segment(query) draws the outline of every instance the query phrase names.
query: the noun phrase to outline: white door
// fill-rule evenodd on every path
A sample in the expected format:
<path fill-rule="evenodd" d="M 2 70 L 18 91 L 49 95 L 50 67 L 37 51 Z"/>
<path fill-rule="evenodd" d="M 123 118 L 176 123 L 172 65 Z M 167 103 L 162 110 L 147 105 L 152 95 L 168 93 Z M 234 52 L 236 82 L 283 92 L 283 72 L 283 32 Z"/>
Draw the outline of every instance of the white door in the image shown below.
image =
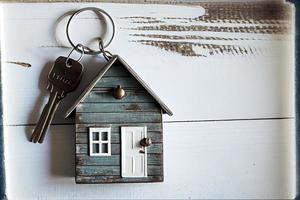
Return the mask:
<path fill-rule="evenodd" d="M 140 146 L 140 142 L 142 139 L 147 137 L 147 131 L 146 127 L 122 127 L 121 130 L 121 140 L 122 150 L 121 154 L 122 158 L 121 167 L 122 173 L 122 177 L 147 177 L 147 151 L 146 147 Z"/>

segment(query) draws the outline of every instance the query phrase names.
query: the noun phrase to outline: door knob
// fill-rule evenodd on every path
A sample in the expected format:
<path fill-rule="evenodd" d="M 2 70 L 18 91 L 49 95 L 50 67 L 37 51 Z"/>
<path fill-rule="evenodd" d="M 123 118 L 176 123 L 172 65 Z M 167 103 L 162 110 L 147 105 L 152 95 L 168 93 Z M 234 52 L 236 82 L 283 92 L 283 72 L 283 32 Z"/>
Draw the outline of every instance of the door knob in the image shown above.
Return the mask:
<path fill-rule="evenodd" d="M 140 145 L 146 147 L 150 146 L 152 143 L 151 139 L 149 138 L 144 138 L 140 141 Z"/>

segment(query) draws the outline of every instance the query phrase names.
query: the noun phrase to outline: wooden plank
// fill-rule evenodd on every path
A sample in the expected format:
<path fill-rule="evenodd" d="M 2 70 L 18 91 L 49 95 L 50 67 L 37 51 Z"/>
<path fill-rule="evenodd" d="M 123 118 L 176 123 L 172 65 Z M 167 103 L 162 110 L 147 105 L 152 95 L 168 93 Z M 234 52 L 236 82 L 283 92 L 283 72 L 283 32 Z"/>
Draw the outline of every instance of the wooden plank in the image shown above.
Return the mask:
<path fill-rule="evenodd" d="M 103 175 L 107 176 L 114 175 L 120 175 L 121 173 L 121 167 L 119 166 L 76 166 L 76 175 L 83 176 L 92 176 Z M 163 175 L 163 168 L 160 166 L 149 166 L 151 165 L 147 166 L 148 171 L 147 172 L 149 176 L 158 176 Z"/>
<path fill-rule="evenodd" d="M 14 195 L 15 199 L 38 199 L 37 192 L 45 199 L 69 199 L 71 194 L 74 199 L 96 199 L 102 196 L 107 199 L 117 199 L 122 197 L 131 198 L 133 193 L 138 194 L 142 191 L 146 199 L 153 199 L 154 195 L 156 199 L 176 197 L 200 199 L 204 197 L 214 199 L 224 196 L 224 190 L 227 195 L 237 199 L 248 198 L 252 199 L 259 197 L 269 200 L 270 195 L 278 199 L 290 199 L 288 195 L 293 194 L 294 176 L 292 161 L 293 153 L 293 141 L 294 135 L 292 131 L 296 120 L 263 120 L 253 121 L 245 121 L 174 123 L 164 124 L 164 167 L 165 183 L 157 185 L 147 184 L 124 185 L 120 184 L 106 187 L 100 190 L 104 186 L 85 186 L 75 187 L 74 182 L 75 160 L 74 129 L 74 125 L 51 125 L 51 134 L 48 133 L 42 146 L 29 143 L 23 130 L 32 130 L 32 126 L 5 126 L 6 164 L 9 190 L 7 194 Z M 228 158 L 233 158 L 235 162 L 228 162 Z M 53 188 L 58 188 L 60 192 L 53 192 Z M 182 191 L 181 188 L 189 188 L 189 191 Z M 208 188 L 199 188 L 199 184 Z M 138 200 L 141 196 L 135 195 Z M 29 182 L 32 187 L 27 187 Z M 127 191 L 130 186 L 131 192 Z M 121 192 L 115 195 L 116 191 Z M 259 188 L 257 183 L 261 183 Z M 239 192 L 235 189 L 239 187 Z"/>
<path fill-rule="evenodd" d="M 79 166 L 79 165 L 84 166 L 91 165 L 108 166 L 120 166 L 120 157 L 119 155 L 105 156 L 96 156 L 80 155 L 76 155 L 76 165 Z"/>
<path fill-rule="evenodd" d="M 161 143 L 163 140 L 162 132 L 147 132 L 147 137 L 151 138 L 152 142 L 155 143 Z M 77 144 L 84 143 L 88 143 L 88 136 L 89 138 L 88 132 L 79 132 L 81 133 L 76 133 L 76 137 L 75 139 Z M 111 135 L 111 143 L 118 144 L 119 144 L 121 140 L 120 131 L 114 132 L 112 130 Z"/>
<path fill-rule="evenodd" d="M 132 77 L 133 79 L 133 76 L 129 73 L 127 69 L 120 65 L 121 64 L 117 61 L 104 75 L 103 77 Z"/>
<path fill-rule="evenodd" d="M 163 182 L 163 176 L 151 176 L 140 178 L 123 178 L 120 176 L 76 176 L 76 183 L 84 184 L 97 183 L 134 183 L 153 182 Z"/>
<path fill-rule="evenodd" d="M 162 116 L 160 113 L 156 113 L 152 112 L 146 113 L 137 112 L 135 113 L 131 113 L 130 115 L 127 113 L 80 113 L 76 113 L 76 123 L 109 123 L 137 123 L 141 122 L 145 123 L 146 122 L 153 123 L 157 123 L 162 122 Z"/>
<path fill-rule="evenodd" d="M 161 111 L 161 107 L 156 103 L 120 103 L 114 102 L 116 103 L 81 103 L 79 107 L 77 107 L 76 112 L 87 113 L 93 112 L 106 113 L 110 113 L 129 112 L 159 112 Z"/>
<path fill-rule="evenodd" d="M 143 88 L 141 84 L 133 77 L 102 77 L 100 81 L 96 84 L 95 88 L 115 88 L 119 85 L 124 88 Z"/>
<path fill-rule="evenodd" d="M 108 175 L 106 176 L 113 175 L 120 175 L 120 166 L 76 166 L 76 175 L 92 176 L 97 175 Z"/>
<path fill-rule="evenodd" d="M 135 103 L 144 102 L 156 102 L 151 95 L 144 91 L 136 90 L 125 90 L 126 93 L 124 98 L 119 100 L 114 98 L 111 91 L 93 91 L 87 96 L 83 102 L 88 103 L 94 102 L 95 103 L 107 103 L 118 102 L 116 103 L 131 102 Z"/>
<path fill-rule="evenodd" d="M 147 165 L 156 165 L 163 166 L 163 154 L 153 154 L 147 153 Z"/>
<path fill-rule="evenodd" d="M 3 4 L 2 42 L 4 43 L 2 65 L 4 114 L 5 124 L 13 126 L 5 126 L 4 132 L 7 181 L 7 199 L 96 199 L 100 197 L 106 199 L 128 198 L 135 199 L 170 199 L 174 198 L 211 199 L 229 198 L 240 199 L 251 199 L 255 198 L 268 199 L 294 199 L 294 175 L 292 131 L 282 124 L 284 120 L 190 123 L 167 123 L 165 129 L 166 133 L 165 147 L 167 180 L 166 184 L 154 184 L 114 185 L 113 187 L 89 186 L 76 187 L 73 180 L 74 126 L 52 126 L 42 148 L 27 142 L 25 132 L 31 132 L 32 126 L 21 126 L 36 123 L 44 98 L 45 79 L 50 65 L 45 66 L 45 61 L 52 61 L 59 55 L 67 55 L 71 49 L 61 48 L 53 36 L 53 26 L 58 17 L 74 9 L 74 4 Z M 261 27 L 271 21 L 275 27 L 292 27 L 292 20 L 276 19 L 272 16 L 286 16 L 285 11 L 266 15 L 263 11 L 263 17 L 253 15 L 256 19 L 254 23 L 248 17 L 261 10 L 275 7 L 252 6 L 238 7 L 225 3 L 222 7 L 208 3 L 206 7 L 196 6 L 103 4 L 75 4 L 80 7 L 95 6 L 108 11 L 113 17 L 118 28 L 117 33 L 121 38 L 108 49 L 113 53 L 120 53 L 126 60 L 172 109 L 176 115 L 166 120 L 177 121 L 195 121 L 203 119 L 223 119 L 268 118 L 294 116 L 292 109 L 287 108 L 294 96 L 292 92 L 294 68 L 293 61 L 294 34 L 275 35 L 228 32 L 184 31 L 180 28 L 197 26 L 214 27 L 230 26 L 239 29 L 247 26 L 255 29 L 258 21 Z M 186 57 L 176 52 L 182 52 L 188 55 L 214 52 L 212 44 L 219 46 L 236 44 L 250 47 L 263 53 L 256 55 L 245 54 L 217 55 L 204 57 Z M 76 38 L 85 39 L 83 29 L 95 34 L 99 28 L 98 19 L 75 20 L 74 34 Z M 99 69 L 101 59 L 86 58 L 87 64 L 83 80 L 89 80 L 94 74 L 93 68 Z M 141 27 L 170 27 L 171 24 L 176 31 L 132 30 Z M 32 68 L 24 68 L 18 65 L 5 63 L 8 61 L 23 61 L 31 64 Z M 191 39 L 195 37 L 200 38 L 225 38 L 221 40 Z M 67 124 L 57 115 L 55 123 Z M 147 39 L 147 45 L 131 41 Z M 150 20 L 159 20 L 163 23 L 149 24 Z M 177 91 L 184 91 L 185 95 L 174 96 Z M 237 24 L 234 18 L 244 18 Z M 65 40 L 64 31 L 58 37 Z M 87 82 L 81 82 L 78 92 Z M 234 158 L 234 162 L 227 162 L 229 158 Z M 65 24 L 61 22 L 62 30 Z M 69 43 L 62 41 L 63 45 Z M 76 21 L 82 21 L 82 25 Z"/>
<path fill-rule="evenodd" d="M 76 144 L 76 154 L 82 154 L 89 155 L 89 151 L 88 144 Z M 111 144 L 111 154 L 114 155 L 120 155 L 120 144 Z"/>
<path fill-rule="evenodd" d="M 119 28 L 117 33 L 124 36 L 118 45 L 112 46 L 111 52 L 122 53 L 121 55 L 163 100 L 174 112 L 174 116 L 164 118 L 169 121 L 179 121 L 204 119 L 253 118 L 257 117 L 264 118 L 289 117 L 294 115 L 290 106 L 295 104 L 289 101 L 293 99 L 293 79 L 293 54 L 286 55 L 281 52 L 292 52 L 293 46 L 293 36 L 289 34 L 282 35 L 241 33 L 232 32 L 180 31 L 187 26 L 202 26 L 204 22 L 198 17 L 207 10 L 201 7 L 169 6 L 151 6 L 150 10 L 155 9 L 155 14 L 148 12 L 150 7 L 142 5 L 137 6 L 102 4 L 101 7 L 110 12 Z M 46 77 L 48 72 L 45 60 L 54 61 L 58 53 L 67 55 L 70 50 L 59 45 L 53 38 L 49 29 L 57 18 L 70 9 L 67 5 L 61 6 L 53 5 L 19 5 L 5 4 L 3 10 L 4 24 L 3 33 L 5 44 L 3 68 L 7 69 L 2 76 L 15 78 L 11 79 L 3 79 L 3 86 L 9 86 L 4 95 L 5 118 L 5 123 L 11 125 L 36 123 L 40 113 L 40 109 L 44 102 L 44 93 L 41 93 L 41 88 L 46 88 L 46 81 L 38 83 L 40 76 Z M 234 53 L 227 55 L 209 55 L 205 58 L 183 56 L 176 51 L 188 54 L 193 53 L 198 54 L 219 51 L 223 51 L 224 45 L 248 46 L 264 53 L 257 55 Z M 99 60 L 92 59 L 79 87 L 74 93 L 79 94 L 104 63 Z M 99 25 L 95 19 L 87 19 L 84 12 L 83 16 L 89 23 L 84 20 L 76 26 L 94 33 L 98 33 Z M 174 27 L 174 31 L 134 30 L 135 28 L 144 27 L 154 28 Z M 59 109 L 54 121 L 56 123 L 64 123 L 68 122 L 63 118 L 64 109 Z M 245 25 L 232 23 L 229 19 L 223 26 L 228 27 L 228 23 L 237 28 L 247 26 L 255 28 L 252 23 Z M 32 67 L 25 69 L 19 65 L 8 63 L 13 61 L 29 63 Z M 291 27 L 292 21 L 281 21 L 275 26 Z M 160 25 L 145 23 L 152 19 L 163 21 Z M 176 91 L 184 91 L 186 95 L 179 95 L 175 97 Z M 37 27 L 37 29 L 23 31 L 25 27 Z M 67 100 L 70 105 L 75 98 L 70 98 L 71 93 Z M 35 40 L 30 41 L 23 38 L 35 37 Z M 212 13 L 216 14 L 214 8 L 209 7 Z M 245 57 L 249 57 L 250 61 L 245 63 Z M 83 31 L 74 31 L 79 36 Z M 278 110 L 281 105 L 290 105 Z M 10 110 L 19 110 L 17 115 Z M 212 23 L 217 27 L 223 24 Z M 236 87 L 237 82 L 240 86 L 238 91 Z M 19 37 L 20 30 L 24 36 Z M 239 12 L 244 9 L 239 6 Z M 251 100 L 256 95 L 256 101 Z M 251 7 L 251 11 L 258 8 Z M 42 52 L 43 56 L 36 56 Z M 182 76 L 184 71 L 187 76 Z M 17 79 L 19 84 L 14 84 Z M 199 91 L 196 96 L 194 91 Z M 206 28 L 212 25 L 206 24 Z M 131 15 L 136 12 L 136 16 Z M 282 63 L 287 63 L 283 67 Z M 63 34 L 61 39 L 65 38 Z M 22 12 L 25 8 L 26 12 Z M 186 105 L 183 109 L 182 105 Z"/>
<path fill-rule="evenodd" d="M 123 126 L 129 125 L 134 126 L 147 126 L 147 131 L 150 132 L 161 132 L 163 131 L 163 127 L 162 123 L 128 123 L 130 124 L 122 123 L 117 123 L 115 124 L 110 124 L 112 133 L 113 132 L 117 132 L 120 131 L 120 127 Z M 86 124 L 76 124 L 76 132 L 88 132 L 89 127 L 100 127 L 107 126 L 107 123 L 90 123 Z"/>
<path fill-rule="evenodd" d="M 80 155 L 76 155 L 76 165 L 80 165 L 85 166 L 90 165 L 109 166 L 120 166 L 121 164 L 121 160 L 120 155 L 105 156 L 96 156 Z M 163 158 L 162 154 L 147 154 L 147 165 L 158 165 L 162 166 L 163 162 Z"/>
<path fill-rule="evenodd" d="M 161 143 L 156 143 L 147 148 L 147 153 L 154 154 L 162 154 L 163 152 L 163 144 Z M 88 148 L 88 144 L 76 144 L 76 154 L 82 154 L 89 155 Z M 120 144 L 111 144 L 111 151 L 112 155 L 120 155 Z"/>
<path fill-rule="evenodd" d="M 152 154 L 162 154 L 163 152 L 163 144 L 161 143 L 156 143 L 154 144 L 153 144 L 147 148 L 147 153 Z"/>

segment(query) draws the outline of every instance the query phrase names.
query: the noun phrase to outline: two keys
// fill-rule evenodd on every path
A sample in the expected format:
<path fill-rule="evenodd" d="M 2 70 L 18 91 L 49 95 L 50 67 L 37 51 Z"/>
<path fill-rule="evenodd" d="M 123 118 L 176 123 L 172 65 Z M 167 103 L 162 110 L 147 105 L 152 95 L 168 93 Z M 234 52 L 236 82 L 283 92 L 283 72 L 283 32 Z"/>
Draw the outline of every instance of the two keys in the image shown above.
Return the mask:
<path fill-rule="evenodd" d="M 45 106 L 43 110 L 40 118 L 37 124 L 31 137 L 31 142 L 36 143 L 42 143 L 45 137 L 46 132 L 50 125 L 61 100 L 69 93 L 75 90 L 79 84 L 83 73 L 83 66 L 79 62 L 82 56 L 76 61 L 70 58 L 70 55 L 74 49 L 73 49 L 68 57 L 58 57 L 52 67 L 48 76 L 48 81 L 49 83 L 47 89 L 50 93 L 50 96 L 48 102 Z"/>

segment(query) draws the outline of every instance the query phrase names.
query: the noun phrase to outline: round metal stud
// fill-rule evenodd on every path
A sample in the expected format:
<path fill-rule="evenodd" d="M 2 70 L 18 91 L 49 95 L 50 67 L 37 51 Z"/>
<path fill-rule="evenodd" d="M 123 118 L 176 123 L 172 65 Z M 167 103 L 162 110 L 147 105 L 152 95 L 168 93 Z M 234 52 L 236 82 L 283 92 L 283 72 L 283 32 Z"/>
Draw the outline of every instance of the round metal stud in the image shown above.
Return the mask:
<path fill-rule="evenodd" d="M 125 95 L 125 90 L 120 87 L 122 86 L 118 85 L 114 90 L 113 95 L 116 99 L 122 99 Z"/>

